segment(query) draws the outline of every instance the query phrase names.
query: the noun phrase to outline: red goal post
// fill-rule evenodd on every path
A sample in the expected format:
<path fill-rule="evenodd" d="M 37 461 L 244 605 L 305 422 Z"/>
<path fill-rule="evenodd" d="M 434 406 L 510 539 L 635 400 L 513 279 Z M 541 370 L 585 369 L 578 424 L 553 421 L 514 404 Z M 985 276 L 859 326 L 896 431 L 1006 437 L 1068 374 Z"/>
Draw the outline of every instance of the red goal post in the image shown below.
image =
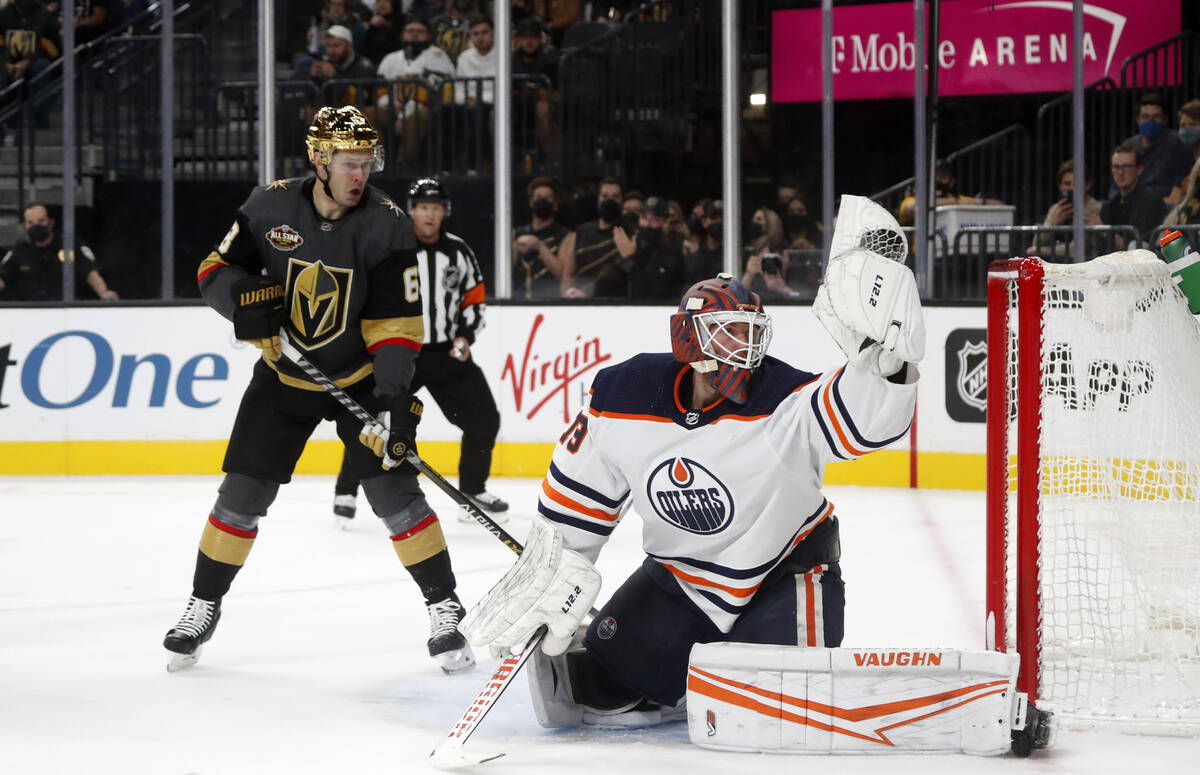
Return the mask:
<path fill-rule="evenodd" d="M 986 621 L 988 648 L 1021 653 L 1017 687 L 1039 708 L 1062 718 L 1144 732 L 1200 735 L 1200 326 L 1190 313 L 1165 264 L 1147 251 L 1132 251 L 1077 264 L 1049 264 L 1032 257 L 993 262 L 988 274 L 988 320 Z"/>

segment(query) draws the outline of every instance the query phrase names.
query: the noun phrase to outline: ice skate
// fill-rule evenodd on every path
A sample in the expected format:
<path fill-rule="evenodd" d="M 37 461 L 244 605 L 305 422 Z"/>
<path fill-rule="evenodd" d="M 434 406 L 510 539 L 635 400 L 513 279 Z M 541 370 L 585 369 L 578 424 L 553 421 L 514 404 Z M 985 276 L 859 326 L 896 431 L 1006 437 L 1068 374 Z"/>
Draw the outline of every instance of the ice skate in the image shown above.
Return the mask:
<path fill-rule="evenodd" d="M 356 511 L 356 494 L 335 494 L 333 505 L 333 512 L 335 516 L 335 523 L 342 529 L 347 529 L 351 520 L 355 517 Z"/>
<path fill-rule="evenodd" d="M 492 515 L 492 519 L 499 524 L 507 523 L 507 517 L 500 514 L 508 510 L 509 504 L 498 496 L 486 491 L 478 493 L 465 495 L 477 508 Z M 458 516 L 459 521 L 463 523 L 470 523 L 476 520 L 464 509 L 460 509 Z"/>
<path fill-rule="evenodd" d="M 193 666 L 198 660 L 202 644 L 210 639 L 220 618 L 220 599 L 210 602 L 191 595 L 184 612 L 179 621 L 167 633 L 163 642 L 164 647 L 174 654 L 167 666 L 168 672 L 176 672 Z"/>
<path fill-rule="evenodd" d="M 464 615 L 464 609 L 454 593 L 442 601 L 427 604 L 430 621 L 431 635 L 427 642 L 429 654 L 436 659 L 444 672 L 450 674 L 470 669 L 475 663 L 472 649 L 458 630 L 457 625 Z"/>

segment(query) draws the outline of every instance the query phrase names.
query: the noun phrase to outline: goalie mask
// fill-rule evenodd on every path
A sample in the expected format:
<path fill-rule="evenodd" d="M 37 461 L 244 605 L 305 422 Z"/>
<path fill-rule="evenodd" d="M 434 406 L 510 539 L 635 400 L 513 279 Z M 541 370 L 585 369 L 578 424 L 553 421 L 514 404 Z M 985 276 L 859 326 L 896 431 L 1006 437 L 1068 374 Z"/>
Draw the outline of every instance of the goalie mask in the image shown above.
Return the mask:
<path fill-rule="evenodd" d="M 721 273 L 716 278 L 695 283 L 683 296 L 678 310 L 671 318 L 672 353 L 677 361 L 691 364 L 696 373 L 713 373 L 712 384 L 722 395 L 739 404 L 747 402 L 749 379 L 764 357 L 772 335 L 771 319 L 764 311 L 759 297 L 731 275 Z"/>
<path fill-rule="evenodd" d="M 374 155 L 371 172 L 383 171 L 385 157 L 379 134 L 356 106 L 335 107 L 323 107 L 317 113 L 307 132 L 306 143 L 309 158 L 312 163 L 330 165 L 337 150 L 372 150 Z"/>

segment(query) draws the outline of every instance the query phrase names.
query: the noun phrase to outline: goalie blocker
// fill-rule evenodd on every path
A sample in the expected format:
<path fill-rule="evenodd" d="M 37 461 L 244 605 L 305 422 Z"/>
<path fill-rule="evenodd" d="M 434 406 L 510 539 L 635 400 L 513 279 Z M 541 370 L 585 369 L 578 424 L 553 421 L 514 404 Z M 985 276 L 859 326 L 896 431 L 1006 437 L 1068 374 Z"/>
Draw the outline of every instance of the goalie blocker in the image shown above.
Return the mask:
<path fill-rule="evenodd" d="M 733 751 L 838 754 L 929 752 L 959 752 L 977 755 L 1028 754 L 1032 748 L 1052 745 L 1051 717 L 1033 708 L 1015 687 L 1019 655 L 996 652 L 941 649 L 827 649 L 732 643 L 697 644 L 691 651 L 687 689 L 687 712 L 690 741 L 702 747 Z"/>

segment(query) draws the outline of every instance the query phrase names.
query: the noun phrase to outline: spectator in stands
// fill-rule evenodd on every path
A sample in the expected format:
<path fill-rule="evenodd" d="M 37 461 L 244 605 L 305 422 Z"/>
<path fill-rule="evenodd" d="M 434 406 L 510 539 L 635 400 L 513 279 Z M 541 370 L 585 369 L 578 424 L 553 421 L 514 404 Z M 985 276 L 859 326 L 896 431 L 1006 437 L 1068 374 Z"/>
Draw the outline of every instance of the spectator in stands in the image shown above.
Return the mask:
<path fill-rule="evenodd" d="M 638 189 L 630 189 L 625 192 L 622 198 L 622 218 L 621 222 L 627 234 L 632 237 L 638 229 L 643 205 L 643 194 Z"/>
<path fill-rule="evenodd" d="M 1044 227 L 1072 226 L 1074 215 L 1074 164 L 1072 158 L 1059 165 L 1055 178 L 1058 194 L 1055 202 L 1050 207 L 1043 221 Z M 1059 257 L 1073 255 L 1073 241 L 1071 236 L 1044 232 L 1037 235 L 1027 251 L 1031 255 L 1044 255 L 1049 254 Z M 1085 199 L 1084 226 L 1100 225 L 1102 221 L 1100 216 L 1102 204 L 1090 194 L 1092 181 L 1089 175 L 1085 180 Z M 1091 255 L 1093 240 L 1089 237 L 1087 253 Z"/>
<path fill-rule="evenodd" d="M 622 257 L 620 262 L 628 278 L 629 298 L 636 300 L 670 300 L 680 295 L 688 287 L 684 284 L 682 255 L 664 239 L 664 228 L 668 215 L 667 203 L 662 197 L 650 196 L 644 200 L 640 213 L 637 232 L 634 237 L 635 251 L 631 256 Z"/>
<path fill-rule="evenodd" d="M 1143 172 L 1139 184 L 1164 200 L 1187 174 L 1191 167 L 1193 159 L 1191 149 L 1182 143 L 1177 133 L 1168 126 L 1168 118 L 1162 97 L 1158 94 L 1151 92 L 1140 97 L 1136 118 L 1139 133 L 1125 140 L 1122 144 L 1137 149 Z M 1121 187 L 1115 179 L 1109 195 L 1113 194 Z"/>
<path fill-rule="evenodd" d="M 1200 100 L 1191 100 L 1181 107 L 1178 116 L 1178 123 L 1179 127 L 1177 134 L 1182 144 L 1191 149 L 1193 165 L 1200 160 Z M 1178 204 L 1183 200 L 1185 192 L 1189 190 L 1194 174 L 1190 171 L 1188 176 L 1172 190 L 1166 201 L 1171 204 Z"/>
<path fill-rule="evenodd" d="M 684 249 L 684 245 L 690 238 L 687 222 L 684 216 L 681 204 L 674 200 L 667 200 L 668 214 L 665 230 L 666 239 L 671 245 L 682 253 Z"/>
<path fill-rule="evenodd" d="M 374 14 L 370 17 L 364 38 L 364 47 L 361 53 L 373 62 L 380 63 L 389 54 L 401 48 L 402 44 L 404 14 L 396 11 L 393 0 L 376 0 Z"/>
<path fill-rule="evenodd" d="M 685 256 L 699 250 L 705 237 L 703 223 L 704 214 L 708 205 L 712 200 L 708 198 L 704 198 L 695 202 L 686 221 L 688 236 L 684 243 L 682 250 Z"/>
<path fill-rule="evenodd" d="M 960 194 L 955 173 L 950 164 L 940 160 L 936 165 L 934 182 L 935 194 L 935 205 L 940 206 L 960 204 L 1004 204 L 1001 201 L 980 196 L 968 196 Z M 915 216 L 915 195 L 910 187 L 898 210 L 898 220 L 901 225 L 913 225 Z"/>
<path fill-rule="evenodd" d="M 564 268 L 559 255 L 560 248 L 571 231 L 556 220 L 558 193 L 558 186 L 550 177 L 535 177 L 527 186 L 531 216 L 531 222 L 516 229 L 513 245 L 513 297 L 528 299 L 561 297 L 563 289 L 562 279 Z"/>
<path fill-rule="evenodd" d="M 533 8 L 534 0 L 511 0 L 510 7 L 510 22 L 514 27 L 527 18 L 536 17 Z"/>
<path fill-rule="evenodd" d="M 782 218 L 785 214 L 790 203 L 800 197 L 800 187 L 796 182 L 789 179 L 782 180 L 777 187 L 777 204 L 776 211 Z"/>
<path fill-rule="evenodd" d="M 543 23 L 535 16 L 530 16 L 515 25 L 514 46 L 511 62 L 511 71 L 514 77 L 513 92 L 513 110 L 517 117 L 518 130 L 515 138 L 519 147 L 528 148 L 530 144 L 520 128 L 534 127 L 538 143 L 543 152 L 549 153 L 551 137 L 550 130 L 550 109 L 552 94 L 557 87 L 557 58 L 546 49 Z"/>
<path fill-rule="evenodd" d="M 765 300 L 792 300 L 801 298 L 801 293 L 796 288 L 801 287 L 805 280 L 792 268 L 790 255 L 782 238 L 767 238 L 746 260 L 742 283 Z"/>
<path fill-rule="evenodd" d="M 4 50 L 4 69 L 0 74 L 0 89 L 23 78 L 36 76 L 43 71 L 59 56 L 60 46 L 57 20 L 36 0 L 15 0 L 0 10 L 0 45 Z"/>
<path fill-rule="evenodd" d="M 1163 225 L 1193 225 L 1200 224 L 1200 158 L 1198 158 L 1193 167 L 1186 181 L 1187 187 L 1181 196 L 1181 200 L 1164 218 Z"/>
<path fill-rule="evenodd" d="M 444 11 L 431 18 L 431 25 L 434 44 L 444 50 L 456 64 L 460 54 L 468 48 L 470 41 L 470 32 L 472 19 L 478 12 L 475 0 L 445 0 Z"/>
<path fill-rule="evenodd" d="M 768 242 L 778 243 L 777 251 L 786 248 L 785 236 L 781 218 L 775 211 L 763 205 L 755 210 L 747 227 L 745 235 L 746 243 L 743 249 L 743 254 L 748 257 L 760 253 Z"/>
<path fill-rule="evenodd" d="M 684 284 L 688 287 L 696 282 L 714 277 L 717 273 L 724 271 L 723 218 L 723 200 L 706 200 L 696 234 L 700 237 L 697 250 L 684 256 Z"/>
<path fill-rule="evenodd" d="M 598 218 L 582 224 L 564 240 L 558 254 L 563 264 L 563 296 L 569 298 L 578 298 L 588 296 L 627 296 L 628 280 L 619 262 L 621 258 L 632 256 L 636 247 L 632 238 L 621 224 L 623 187 L 617 179 L 609 177 L 598 182 L 597 207 Z"/>
<path fill-rule="evenodd" d="M 453 104 L 445 106 L 441 114 L 445 120 L 440 122 L 439 133 L 453 139 L 445 145 L 449 152 L 444 164 L 445 169 L 454 169 L 456 151 L 467 155 L 466 167 L 477 170 L 485 167 L 491 157 L 491 134 L 496 64 L 493 21 L 488 17 L 475 12 L 470 19 L 470 46 L 459 55 L 456 65 L 457 77 L 455 83 Z"/>
<path fill-rule="evenodd" d="M 325 58 L 313 61 L 309 67 L 307 74 L 314 82 L 318 89 L 317 105 L 311 107 L 304 120 L 310 124 L 317 106 L 342 106 L 351 105 L 362 108 L 369 104 L 371 93 L 369 82 L 376 78 L 376 67 L 372 62 L 356 53 L 352 35 L 349 29 L 340 25 L 332 25 L 325 31 Z M 356 79 L 359 84 L 340 84 L 325 89 L 325 83 L 331 79 L 342 80 Z"/>
<path fill-rule="evenodd" d="M 823 230 L 821 222 L 809 215 L 806 205 L 802 199 L 795 197 L 788 201 L 785 212 L 782 218 L 785 233 L 788 240 L 790 249 L 801 250 L 819 249 L 823 247 Z"/>
<path fill-rule="evenodd" d="M 83 0 L 76 4 L 75 35 L 75 45 L 79 46 L 91 42 L 107 32 L 116 17 L 111 8 L 121 0 Z"/>
<path fill-rule="evenodd" d="M 1140 239 L 1146 239 L 1152 230 L 1162 222 L 1168 208 L 1159 195 L 1140 185 L 1140 178 L 1143 168 L 1136 148 L 1123 144 L 1113 150 L 1111 158 L 1111 170 L 1118 189 L 1116 194 L 1102 205 L 1100 216 L 1103 223 L 1109 225 L 1130 225 L 1135 229 Z M 1117 249 L 1128 249 L 1130 245 L 1124 245 L 1124 238 L 1117 235 Z"/>
<path fill-rule="evenodd" d="M 605 23 L 621 23 L 624 19 L 632 4 L 632 0 L 598 0 L 591 3 L 590 21 Z"/>
<path fill-rule="evenodd" d="M 324 46 L 328 29 L 332 26 L 339 25 L 348 29 L 352 35 L 355 51 L 364 51 L 366 39 L 366 27 L 352 10 L 349 5 L 350 0 L 325 0 L 319 17 L 315 17 L 308 33 L 308 52 L 314 59 L 324 57 L 325 53 Z"/>
<path fill-rule="evenodd" d="M 545 22 L 555 46 L 561 46 L 564 34 L 567 28 L 583 19 L 582 0 L 534 0 L 533 7 L 534 13 Z"/>
<path fill-rule="evenodd" d="M 406 163 L 416 159 L 428 126 L 430 100 L 438 100 L 438 95 L 430 92 L 441 85 L 433 82 L 437 77 L 454 78 L 456 73 L 455 66 L 446 53 L 432 44 L 429 22 L 422 16 L 413 13 L 406 21 L 402 34 L 402 47 L 386 56 L 378 68 L 378 77 L 400 81 L 393 89 L 390 97 L 391 107 L 395 114 L 393 125 L 395 134 L 403 137 L 402 158 Z M 386 93 L 378 98 L 377 107 L 381 110 L 387 110 L 390 96 Z"/>
<path fill-rule="evenodd" d="M 62 301 L 62 261 L 71 259 L 64 257 L 62 235 L 55 230 L 55 223 L 44 204 L 34 203 L 25 208 L 23 215 L 27 241 L 20 241 L 0 260 L 0 292 L 7 300 L 28 301 Z M 84 292 L 85 287 L 90 288 L 96 298 L 107 301 L 116 301 L 119 295 L 110 289 L 98 270 L 94 254 L 88 246 L 76 239 L 74 270 L 76 299 L 93 298 Z"/>

